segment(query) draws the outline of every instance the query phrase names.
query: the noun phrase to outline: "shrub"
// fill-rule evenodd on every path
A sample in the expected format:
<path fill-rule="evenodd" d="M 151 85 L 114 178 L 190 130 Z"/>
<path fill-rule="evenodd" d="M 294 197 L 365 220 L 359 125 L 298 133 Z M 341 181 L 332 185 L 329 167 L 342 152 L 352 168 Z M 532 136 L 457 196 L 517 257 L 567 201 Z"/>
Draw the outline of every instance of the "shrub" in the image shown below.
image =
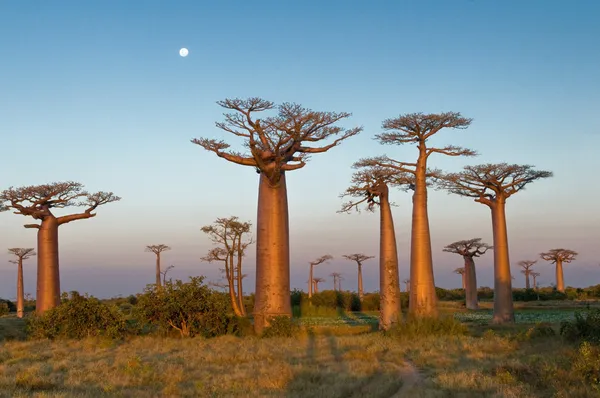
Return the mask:
<path fill-rule="evenodd" d="M 278 337 L 292 337 L 297 334 L 300 328 L 298 324 L 293 321 L 290 317 L 284 316 L 276 316 L 269 319 L 269 325 L 263 331 L 261 337 L 265 338 Z"/>
<path fill-rule="evenodd" d="M 380 295 L 377 291 L 377 293 L 369 293 L 365 294 L 363 298 L 363 302 L 361 304 L 361 311 L 379 311 L 380 309 Z"/>
<path fill-rule="evenodd" d="M 600 385 L 600 349 L 585 341 L 579 346 L 578 352 L 573 361 L 573 367 L 576 373 L 580 375 L 584 380 L 591 384 L 596 386 Z"/>
<path fill-rule="evenodd" d="M 198 335 L 205 337 L 211 337 L 226 334 L 228 329 L 230 307 L 227 295 L 213 290 L 203 284 L 204 276 L 190 277 L 190 281 L 185 283 L 180 280 L 168 281 L 160 288 L 153 284 L 147 286 L 143 294 L 138 296 L 137 315 L 139 321 L 159 328 L 164 331 L 171 329 L 177 330 L 182 337 L 192 337 Z"/>
<path fill-rule="evenodd" d="M 126 331 L 126 323 L 124 317 L 115 306 L 106 305 L 96 298 L 87 295 L 83 296 L 74 290 L 69 294 L 63 292 L 61 304 L 41 315 L 35 315 L 29 318 L 27 328 L 31 338 L 67 338 L 78 339 L 95 336 L 103 336 L 113 338 L 122 337 Z"/>
<path fill-rule="evenodd" d="M 434 318 L 410 318 L 405 322 L 401 322 L 388 331 L 387 334 L 392 336 L 406 338 L 417 338 L 425 336 L 454 336 L 466 334 L 467 328 L 461 323 L 450 316 L 446 317 Z"/>
<path fill-rule="evenodd" d="M 8 314 L 9 312 L 9 308 L 8 304 L 4 301 L 0 301 L 0 317 Z"/>
<path fill-rule="evenodd" d="M 230 334 L 241 337 L 253 336 L 255 334 L 253 325 L 249 318 L 233 316 L 228 319 L 228 325 L 227 333 Z"/>
<path fill-rule="evenodd" d="M 517 340 L 529 340 L 539 338 L 552 337 L 556 335 L 555 331 L 549 323 L 541 322 L 537 322 L 534 326 L 530 328 L 525 331 L 521 332 L 516 336 Z"/>
<path fill-rule="evenodd" d="M 565 321 L 561 322 L 560 331 L 560 335 L 570 341 L 576 341 L 585 340 L 596 343 L 600 343 L 600 309 L 595 309 L 582 312 L 576 312 L 574 321 Z"/>
<path fill-rule="evenodd" d="M 136 296 L 135 295 L 131 295 L 127 297 L 127 302 L 131 305 L 133 306 L 137 304 L 138 300 Z"/>
<path fill-rule="evenodd" d="M 446 301 L 457 301 L 465 299 L 465 291 L 462 289 L 451 289 L 451 290 L 435 287 L 436 295 L 439 300 Z"/>

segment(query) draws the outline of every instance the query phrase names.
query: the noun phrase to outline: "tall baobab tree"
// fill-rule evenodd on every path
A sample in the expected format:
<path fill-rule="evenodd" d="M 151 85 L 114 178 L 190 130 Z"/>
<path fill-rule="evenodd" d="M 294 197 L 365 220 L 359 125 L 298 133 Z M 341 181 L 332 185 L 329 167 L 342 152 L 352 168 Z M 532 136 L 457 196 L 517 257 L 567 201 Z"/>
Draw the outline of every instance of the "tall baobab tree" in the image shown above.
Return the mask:
<path fill-rule="evenodd" d="M 334 291 L 341 291 L 341 287 L 339 287 L 339 285 L 341 274 L 337 272 L 334 272 L 329 275 L 332 277 L 333 281 L 333 285 Z"/>
<path fill-rule="evenodd" d="M 160 289 L 161 287 L 161 253 L 171 250 L 170 246 L 163 244 L 156 244 L 154 245 L 150 245 L 146 246 L 145 251 L 154 253 L 156 257 L 156 269 L 155 271 L 156 281 L 155 283 L 157 288 Z"/>
<path fill-rule="evenodd" d="M 462 287 L 463 290 L 466 290 L 465 271 L 465 267 L 459 267 L 454 270 L 453 273 L 460 275 L 461 275 Z"/>
<path fill-rule="evenodd" d="M 36 255 L 34 248 L 9 248 L 8 252 L 16 256 L 17 260 L 9 260 L 10 263 L 16 264 L 18 268 L 17 279 L 17 317 L 21 319 L 24 315 L 24 289 L 23 266 L 23 261 L 32 257 Z"/>
<path fill-rule="evenodd" d="M 518 265 L 522 268 L 521 273 L 525 275 L 526 286 L 526 290 L 531 288 L 530 281 L 530 276 L 534 270 L 530 269 L 537 263 L 537 260 L 524 260 L 518 262 Z"/>
<path fill-rule="evenodd" d="M 230 145 L 222 140 L 203 138 L 191 140 L 196 144 L 226 160 L 240 165 L 253 167 L 260 174 L 257 217 L 256 251 L 256 280 L 254 318 L 255 329 L 259 334 L 273 316 L 283 315 L 292 316 L 290 299 L 289 225 L 286 180 L 285 176 L 286 172 L 302 168 L 311 154 L 324 153 L 360 132 L 362 128 L 345 129 L 335 124 L 349 117 L 351 113 L 319 112 L 304 108 L 297 104 L 285 103 L 277 106 L 272 102 L 257 98 L 248 99 L 226 99 L 217 103 L 230 112 L 225 114 L 225 121 L 215 124 L 219 129 L 244 139 L 244 143 L 249 152 L 245 154 L 230 150 Z M 258 120 L 256 115 L 276 108 L 278 113 Z M 310 146 L 332 137 L 334 141 L 320 146 Z"/>
<path fill-rule="evenodd" d="M 558 291 L 563 292 L 565 291 L 563 271 L 562 263 L 569 263 L 575 259 L 578 253 L 572 250 L 560 248 L 549 250 L 548 252 L 540 253 L 540 257 L 544 260 L 556 265 L 556 287 Z"/>
<path fill-rule="evenodd" d="M 363 281 L 362 274 L 362 266 L 364 261 L 374 258 L 374 256 L 369 256 L 362 253 L 356 253 L 354 254 L 350 254 L 341 256 L 347 259 L 356 262 L 357 266 L 357 272 L 358 288 L 359 300 L 362 302 L 364 295 Z"/>
<path fill-rule="evenodd" d="M 317 294 L 318 292 L 318 284 L 324 282 L 325 280 L 324 278 L 316 277 L 317 278 L 313 278 L 314 293 Z"/>
<path fill-rule="evenodd" d="M 501 163 L 502 164 L 486 164 L 474 166 L 466 166 L 463 172 L 448 174 L 443 178 L 443 186 L 452 193 L 467 197 L 475 198 L 474 201 L 485 205 L 491 209 L 494 253 L 494 323 L 514 323 L 514 311 L 512 295 L 512 284 L 509 255 L 505 209 L 506 200 L 529 184 L 539 179 L 551 177 L 553 172 L 533 170 L 533 166 Z"/>
<path fill-rule="evenodd" d="M 69 181 L 15 188 L 11 187 L 0 193 L 0 203 L 4 202 L 7 207 L 14 210 L 15 214 L 30 216 L 36 220 L 40 220 L 41 224 L 25 224 L 25 228 L 37 229 L 37 271 L 36 312 L 40 314 L 49 309 L 56 307 L 60 302 L 60 283 L 59 260 L 58 231 L 59 226 L 77 220 L 91 218 L 96 216 L 95 210 L 102 205 L 120 200 L 120 197 L 116 196 L 111 192 L 102 192 L 90 193 L 84 190 L 82 184 Z M 54 209 L 62 209 L 76 206 L 82 206 L 87 208 L 83 212 L 59 216 L 53 213 Z"/>
<path fill-rule="evenodd" d="M 204 232 L 208 234 L 212 242 L 219 246 L 210 249 L 207 255 L 201 259 L 208 262 L 218 261 L 224 263 L 223 271 L 228 284 L 229 294 L 234 313 L 238 316 L 246 316 L 245 307 L 243 301 L 243 288 L 242 281 L 243 277 L 242 268 L 243 257 L 245 256 L 247 247 L 253 243 L 253 239 L 244 240 L 245 236 L 250 233 L 252 223 L 246 222 L 240 222 L 238 217 L 233 216 L 228 218 L 217 218 L 213 224 L 205 226 L 200 229 Z"/>
<path fill-rule="evenodd" d="M 478 304 L 476 270 L 474 258 L 485 254 L 487 250 L 492 249 L 492 246 L 485 243 L 481 242 L 481 238 L 473 238 L 475 239 L 456 241 L 444 247 L 443 251 L 458 254 L 462 256 L 464 261 L 463 288 L 465 291 L 465 300 L 466 308 L 475 310 L 479 308 Z"/>
<path fill-rule="evenodd" d="M 536 278 L 540 276 L 541 274 L 538 272 L 533 272 L 533 270 L 530 274 L 533 279 L 533 289 L 537 289 L 537 285 Z"/>
<path fill-rule="evenodd" d="M 308 295 L 309 299 L 312 297 L 313 293 L 317 293 L 314 289 L 315 284 L 314 283 L 314 267 L 321 264 L 325 263 L 333 259 L 332 255 L 327 254 L 322 256 L 315 260 L 309 262 L 309 270 L 308 291 Z"/>
<path fill-rule="evenodd" d="M 353 208 L 360 212 L 360 205 L 366 203 L 367 210 L 373 212 L 375 208 L 379 206 L 380 220 L 380 247 L 379 264 L 380 286 L 380 315 L 379 328 L 385 331 L 401 320 L 402 315 L 401 310 L 400 290 L 397 247 L 393 219 L 389 197 L 389 186 L 408 189 L 413 180 L 408 173 L 400 172 L 393 169 L 376 166 L 370 166 L 370 160 L 361 160 L 352 165 L 356 170 L 352 177 L 350 187 L 340 196 L 352 198 L 350 202 L 344 204 L 339 212 L 350 212 Z M 348 259 L 357 262 L 359 275 L 359 295 L 361 302 L 363 298 L 362 273 L 362 262 L 371 257 L 358 253 L 343 256 Z"/>
<path fill-rule="evenodd" d="M 384 133 L 376 135 L 375 139 L 382 144 L 396 145 L 415 144 L 418 150 L 418 158 L 415 163 L 400 162 L 384 156 L 373 160 L 372 164 L 392 168 L 410 174 L 414 177 L 414 187 L 411 235 L 410 278 L 411 284 L 409 306 L 409 313 L 418 317 L 434 317 L 438 315 L 433 268 L 430 232 L 428 215 L 427 194 L 428 177 L 432 177 L 432 172 L 428 170 L 427 163 L 429 156 L 435 153 L 450 156 L 475 156 L 476 152 L 469 149 L 453 146 L 448 146 L 439 148 L 428 146 L 428 140 L 443 129 L 466 129 L 471 123 L 472 119 L 462 117 L 460 113 L 452 112 L 438 114 L 411 113 L 385 120 L 382 125 Z"/>
<path fill-rule="evenodd" d="M 410 289 L 410 279 L 407 278 L 403 280 L 403 282 L 405 285 L 406 293 L 409 293 Z"/>

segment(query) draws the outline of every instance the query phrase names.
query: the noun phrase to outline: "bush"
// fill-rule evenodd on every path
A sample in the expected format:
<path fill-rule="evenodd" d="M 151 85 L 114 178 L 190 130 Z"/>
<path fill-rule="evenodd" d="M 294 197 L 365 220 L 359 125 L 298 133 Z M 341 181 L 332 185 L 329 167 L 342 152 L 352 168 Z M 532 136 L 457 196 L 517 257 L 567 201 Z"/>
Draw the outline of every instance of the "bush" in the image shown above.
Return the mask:
<path fill-rule="evenodd" d="M 584 340 L 595 343 L 600 343 L 600 308 L 583 312 L 576 312 L 574 321 L 565 321 L 561 322 L 560 331 L 560 335 L 570 341 L 579 341 Z"/>
<path fill-rule="evenodd" d="M 261 337 L 265 338 L 278 337 L 292 337 L 297 334 L 300 328 L 290 317 L 284 316 L 276 316 L 269 319 L 269 325 L 263 331 Z"/>
<path fill-rule="evenodd" d="M 462 289 L 451 289 L 451 290 L 435 287 L 436 295 L 439 300 L 446 301 L 454 301 L 465 300 L 465 291 Z"/>
<path fill-rule="evenodd" d="M 122 337 L 126 332 L 126 322 L 123 316 L 115 306 L 106 305 L 96 298 L 87 295 L 83 296 L 73 290 L 70 295 L 64 292 L 62 296 L 62 303 L 58 306 L 45 312 L 41 315 L 35 315 L 28 319 L 27 329 L 31 338 L 64 338 L 81 339 L 86 337 L 99 336 L 114 338 Z"/>
<path fill-rule="evenodd" d="M 552 337 L 556 335 L 555 331 L 549 323 L 542 322 L 538 322 L 532 327 L 523 332 L 521 332 L 516 336 L 518 340 L 528 340 L 535 339 L 539 338 Z"/>
<path fill-rule="evenodd" d="M 228 324 L 231 319 L 229 315 L 230 309 L 230 303 L 227 295 L 213 290 L 203 284 L 204 276 L 190 277 L 190 281 L 185 283 L 180 280 L 168 281 L 160 288 L 153 284 L 147 286 L 143 294 L 138 296 L 137 317 L 142 324 L 149 324 L 165 331 L 172 329 L 177 330 L 182 337 L 192 337 L 198 335 L 205 337 L 212 337 L 226 334 L 228 330 Z"/>
<path fill-rule="evenodd" d="M 584 380 L 591 384 L 596 386 L 600 385 L 600 350 L 597 346 L 593 346 L 587 342 L 584 341 L 579 347 L 578 352 L 573 361 L 573 367 L 576 373 L 580 375 Z"/>
<path fill-rule="evenodd" d="M 251 336 L 255 335 L 254 328 L 252 323 L 249 318 L 245 317 L 240 317 L 235 316 L 228 318 L 228 325 L 227 334 L 231 334 L 236 336 L 243 337 Z"/>
<path fill-rule="evenodd" d="M 541 301 L 541 298 L 535 290 L 530 288 L 531 289 L 513 289 L 513 300 L 516 301 L 521 301 L 525 302 L 530 301 L 534 301 L 538 300 L 538 296 Z"/>
<path fill-rule="evenodd" d="M 8 314 L 9 312 L 9 307 L 7 303 L 3 301 L 0 301 L 0 317 Z"/>
<path fill-rule="evenodd" d="M 466 334 L 467 328 L 461 323 L 450 316 L 446 317 L 434 318 L 409 318 L 406 322 L 402 322 L 396 325 L 385 334 L 397 337 L 408 338 L 419 338 L 425 336 L 454 336 Z"/>

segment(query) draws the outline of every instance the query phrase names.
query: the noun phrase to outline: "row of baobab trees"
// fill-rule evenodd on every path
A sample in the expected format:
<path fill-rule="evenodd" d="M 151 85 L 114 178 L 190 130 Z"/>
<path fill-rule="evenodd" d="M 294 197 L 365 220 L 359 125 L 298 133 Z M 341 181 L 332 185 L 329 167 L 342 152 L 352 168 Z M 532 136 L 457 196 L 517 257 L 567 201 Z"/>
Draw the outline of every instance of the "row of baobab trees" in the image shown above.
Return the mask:
<path fill-rule="evenodd" d="M 373 136 L 381 145 L 415 145 L 417 155 L 411 160 L 399 160 L 385 155 L 360 159 L 351 166 L 354 170 L 349 188 L 341 195 L 350 199 L 339 212 L 349 212 L 364 205 L 369 211 L 380 210 L 380 248 L 379 259 L 381 304 L 380 327 L 386 329 L 401 320 L 397 247 L 389 198 L 391 187 L 412 192 L 412 221 L 411 225 L 409 314 L 414 317 L 438 317 L 438 311 L 435 290 L 428 210 L 428 188 L 434 185 L 451 193 L 470 198 L 491 210 L 494 254 L 494 323 L 514 322 L 510 265 L 505 212 L 506 201 L 530 183 L 553 176 L 551 171 L 536 170 L 533 166 L 501 163 L 466 166 L 462 172 L 448 173 L 427 166 L 431 156 L 473 157 L 478 154 L 473 150 L 453 145 L 438 147 L 430 146 L 430 138 L 441 132 L 468 128 L 472 121 L 455 111 L 436 114 L 410 113 L 382 121 L 382 133 Z M 255 329 L 260 332 L 273 316 L 291 316 L 290 291 L 289 224 L 286 179 L 286 173 L 305 167 L 310 156 L 327 152 L 362 131 L 363 127 L 343 128 L 338 123 L 350 117 L 351 113 L 314 111 L 293 103 L 276 104 L 260 98 L 236 99 L 217 101 L 226 111 L 223 121 L 215 123 L 217 128 L 242 139 L 247 152 L 232 150 L 229 143 L 221 139 L 199 138 L 191 142 L 230 162 L 251 167 L 259 174 L 258 203 L 256 233 L 256 276 L 254 318 Z M 58 227 L 72 221 L 94 217 L 97 207 L 120 200 L 111 192 L 89 193 L 77 182 L 60 182 L 49 184 L 6 189 L 0 195 L 2 209 L 12 209 L 18 214 L 32 217 L 41 223 L 24 225 L 38 230 L 37 304 L 40 312 L 56 306 L 60 301 L 58 243 Z M 53 214 L 52 209 L 84 205 L 84 212 L 58 217 Z"/>

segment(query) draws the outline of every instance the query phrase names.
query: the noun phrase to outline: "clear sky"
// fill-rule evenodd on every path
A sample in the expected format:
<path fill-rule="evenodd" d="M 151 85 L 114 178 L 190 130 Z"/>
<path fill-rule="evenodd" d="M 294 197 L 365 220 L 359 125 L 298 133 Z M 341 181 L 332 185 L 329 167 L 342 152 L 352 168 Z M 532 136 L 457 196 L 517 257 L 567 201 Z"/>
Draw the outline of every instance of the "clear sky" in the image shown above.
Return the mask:
<path fill-rule="evenodd" d="M 360 157 L 386 154 L 400 160 L 415 160 L 415 147 L 381 147 L 371 138 L 381 131 L 381 121 L 403 113 L 457 111 L 475 120 L 465 131 L 442 131 L 432 143 L 467 146 L 481 152 L 478 158 L 462 159 L 431 156 L 429 165 L 456 172 L 465 164 L 500 162 L 527 164 L 555 172 L 554 178 L 537 182 L 508 200 L 507 217 L 515 287 L 525 285 L 515 263 L 557 246 L 580 251 L 577 261 L 565 266 L 566 285 L 583 286 L 600 283 L 600 227 L 599 198 L 600 94 L 600 4 L 596 1 L 485 1 L 481 0 L 373 1 L 110 1 L 95 2 L 0 1 L 0 188 L 68 180 L 83 182 L 90 191 L 111 190 L 124 199 L 98 209 L 98 217 L 65 225 L 60 230 L 61 289 L 87 292 L 102 297 L 139 292 L 154 279 L 153 254 L 143 252 L 146 244 L 166 243 L 174 249 L 164 254 L 164 266 L 174 264 L 173 279 L 202 274 L 215 281 L 219 277 L 218 266 L 199 261 L 212 244 L 199 229 L 216 218 L 236 215 L 255 224 L 258 176 L 252 168 L 231 164 L 189 142 L 192 137 L 226 138 L 238 146 L 241 142 L 214 127 L 223 111 L 214 101 L 230 97 L 258 96 L 277 102 L 296 102 L 316 110 L 353 112 L 344 127 L 364 126 L 364 132 L 327 153 L 314 156 L 306 167 L 288 174 L 292 276 L 292 287 L 305 288 L 309 261 L 329 252 L 335 260 L 316 269 L 316 277 L 339 271 L 344 274 L 343 289 L 356 286 L 356 266 L 339 258 L 349 252 L 378 253 L 378 215 L 370 214 L 336 215 L 342 201 L 337 197 L 348 185 L 352 163 Z M 479 237 L 492 243 L 489 208 L 470 200 L 432 191 L 429 203 L 436 286 L 460 287 L 460 277 L 451 271 L 462 264 L 460 257 L 442 252 L 443 246 L 457 240 Z M 397 191 L 393 196 L 401 279 L 408 277 L 411 195 Z M 0 247 L 35 247 L 35 231 L 21 227 L 32 220 L 9 212 L 0 214 Z M 0 250 L 0 297 L 15 297 L 16 268 Z M 492 255 L 485 255 L 477 264 L 479 285 L 492 287 Z M 377 259 L 364 264 L 365 290 L 378 289 Z M 552 266 L 541 261 L 535 266 L 542 286 L 555 281 Z M 35 259 L 26 263 L 25 291 L 35 293 Z M 248 291 L 254 286 L 254 254 L 251 249 L 246 261 Z M 181 46 L 190 49 L 188 58 L 177 55 Z"/>

